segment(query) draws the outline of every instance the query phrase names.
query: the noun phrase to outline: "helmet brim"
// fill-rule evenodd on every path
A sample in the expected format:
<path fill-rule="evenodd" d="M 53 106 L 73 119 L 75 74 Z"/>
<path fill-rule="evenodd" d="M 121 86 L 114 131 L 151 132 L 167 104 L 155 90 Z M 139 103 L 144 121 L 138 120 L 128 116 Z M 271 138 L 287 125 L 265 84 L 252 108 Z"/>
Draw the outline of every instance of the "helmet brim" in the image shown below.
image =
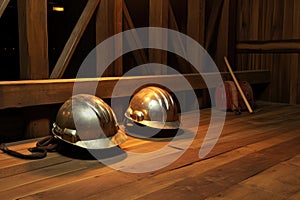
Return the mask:
<path fill-rule="evenodd" d="M 52 132 L 55 137 L 63 141 L 76 146 L 87 149 L 105 149 L 115 147 L 123 143 L 127 140 L 127 137 L 123 130 L 119 129 L 117 133 L 114 136 L 110 137 L 96 139 L 90 140 L 82 140 L 74 142 L 69 142 L 71 141 L 66 140 L 60 135 L 58 135 L 52 128 Z"/>
<path fill-rule="evenodd" d="M 129 114 L 125 113 L 125 117 L 130 120 L 132 120 L 132 121 L 149 127 L 159 129 L 178 129 L 180 126 L 180 122 L 179 120 L 170 122 L 151 121 L 146 120 L 138 121 L 133 119 L 129 116 L 127 115 Z"/>
<path fill-rule="evenodd" d="M 171 122 L 167 122 L 151 121 L 144 120 L 142 121 L 136 122 L 142 124 L 146 126 L 158 129 L 178 129 L 180 125 L 180 122 L 178 121 Z"/>

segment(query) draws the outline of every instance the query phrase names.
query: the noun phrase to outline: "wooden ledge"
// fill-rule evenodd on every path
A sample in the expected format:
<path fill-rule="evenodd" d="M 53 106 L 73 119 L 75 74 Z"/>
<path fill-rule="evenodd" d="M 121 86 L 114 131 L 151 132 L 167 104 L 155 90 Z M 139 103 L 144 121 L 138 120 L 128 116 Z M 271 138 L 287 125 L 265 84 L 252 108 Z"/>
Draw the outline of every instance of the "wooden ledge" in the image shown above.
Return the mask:
<path fill-rule="evenodd" d="M 92 78 L 72 79 L 32 80 L 8 81 L 0 81 L 0 109 L 25 107 L 30 106 L 55 104 L 62 103 L 72 95 L 74 83 L 76 82 L 76 86 L 81 89 L 84 94 L 84 89 L 89 88 L 97 84 L 102 86 L 97 88 L 96 95 L 102 98 L 111 98 L 111 97 L 114 86 L 118 83 L 125 89 L 114 95 L 114 97 L 123 97 L 132 95 L 126 88 L 131 85 L 141 85 L 153 82 L 154 78 L 156 83 L 158 82 L 164 85 L 173 86 L 178 91 L 185 91 L 191 89 L 183 84 L 178 84 L 182 77 L 181 75 L 160 75 L 158 76 L 145 76 L 119 77 Z M 247 81 L 251 84 L 270 83 L 270 71 L 264 70 L 256 70 L 254 71 L 239 71 L 235 72 L 238 79 Z M 206 73 L 204 74 L 185 74 L 184 77 L 191 85 L 193 89 L 205 89 L 207 86 L 204 80 L 210 80 L 210 87 L 214 87 L 218 84 L 214 78 L 218 77 L 218 73 Z M 224 80 L 230 80 L 231 78 L 229 72 L 222 72 L 221 75 Z"/>

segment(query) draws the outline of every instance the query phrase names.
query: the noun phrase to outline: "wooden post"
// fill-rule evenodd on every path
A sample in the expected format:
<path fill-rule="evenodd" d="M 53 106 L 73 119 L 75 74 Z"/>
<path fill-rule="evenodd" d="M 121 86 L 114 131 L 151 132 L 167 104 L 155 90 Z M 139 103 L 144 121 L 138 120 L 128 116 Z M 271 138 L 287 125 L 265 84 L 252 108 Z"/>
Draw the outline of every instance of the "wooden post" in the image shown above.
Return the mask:
<path fill-rule="evenodd" d="M 97 45 L 110 37 L 123 31 L 123 0 L 101 0 L 98 10 L 96 14 L 96 41 Z M 121 56 L 115 60 L 103 73 L 101 73 L 103 69 L 96 69 L 96 74 L 102 77 L 118 76 L 122 76 L 123 72 L 123 61 Z M 122 101 L 114 107 L 114 111 L 118 121 L 121 122 L 124 115 Z M 112 53 L 119 53 L 122 49 L 122 41 L 115 41 L 111 48 L 113 49 Z M 104 62 L 105 57 L 97 54 L 96 59 L 96 63 Z"/>
<path fill-rule="evenodd" d="M 118 33 L 122 32 L 123 8 L 123 0 L 101 0 L 98 10 L 96 14 L 96 40 L 97 44 L 99 44 L 103 41 L 112 36 L 113 36 Z M 121 76 L 123 72 L 122 59 L 123 58 L 119 58 L 114 61 L 114 63 L 105 72 L 102 76 Z M 122 49 L 122 41 L 115 41 L 114 48 L 113 46 L 115 52 L 123 50 Z M 97 58 L 97 62 L 103 62 L 103 59 L 106 59 L 101 57 L 101 59 Z M 97 71 L 97 75 L 98 73 L 100 71 Z"/>
<path fill-rule="evenodd" d="M 205 34 L 205 0 L 188 0 L 187 3 L 187 9 L 188 7 L 187 16 L 187 35 L 197 41 L 200 45 L 204 46 Z M 199 53 L 197 52 L 192 49 L 190 49 L 189 44 L 187 47 L 188 57 L 196 61 L 200 64 L 202 60 L 201 55 L 197 54 Z M 195 72 L 194 69 L 193 72 Z"/>
<path fill-rule="evenodd" d="M 48 43 L 47 18 L 47 0 L 41 0 L 37 1 L 35 0 L 18 0 L 18 11 L 19 33 L 20 64 L 20 79 L 48 79 L 49 77 Z M 26 137 L 28 138 L 44 136 L 49 134 L 49 119 L 47 116 L 48 109 L 42 108 L 34 113 L 28 110 L 27 114 L 29 119 L 29 123 L 27 129 Z M 39 113 L 38 116 L 35 114 Z M 43 113 L 42 116 L 39 114 Z"/>
<path fill-rule="evenodd" d="M 48 45 L 47 17 L 47 0 L 41 0 L 37 1 L 35 0 L 18 0 L 18 10 L 19 32 L 20 63 L 20 73 L 21 79 L 44 79 L 49 78 Z"/>
<path fill-rule="evenodd" d="M 188 0 L 187 26 L 187 34 L 195 40 L 201 45 L 204 46 L 205 34 L 205 0 Z M 199 97 L 198 102 L 193 102 L 195 103 L 199 103 L 199 107 L 204 107 L 208 106 L 210 101 L 209 98 L 209 94 L 207 89 L 205 89 L 201 91 L 201 97 Z M 201 55 L 196 54 L 199 52 L 192 51 L 194 50 L 188 48 L 188 56 L 195 60 L 200 64 L 201 62 Z M 194 73 L 195 72 L 192 67 L 191 69 Z M 204 71 L 199 71 L 202 72 Z"/>
<path fill-rule="evenodd" d="M 168 12 L 169 0 L 150 0 L 149 3 L 149 10 L 150 8 L 149 15 L 149 26 L 152 27 L 157 27 L 168 28 Z M 167 52 L 159 50 L 151 50 L 150 48 L 149 53 L 149 62 L 152 63 L 158 63 L 162 64 L 167 65 Z M 162 33 L 156 33 L 153 35 L 149 35 L 149 40 L 154 41 L 160 44 L 165 44 L 165 41 L 167 41 L 167 35 L 163 35 Z M 167 73 L 166 71 L 156 70 L 158 69 L 153 69 L 153 73 L 156 74 L 163 74 Z"/>
<path fill-rule="evenodd" d="M 188 0 L 188 10 L 187 29 L 187 34 L 198 42 L 203 46 L 204 45 L 205 33 L 205 0 Z"/>

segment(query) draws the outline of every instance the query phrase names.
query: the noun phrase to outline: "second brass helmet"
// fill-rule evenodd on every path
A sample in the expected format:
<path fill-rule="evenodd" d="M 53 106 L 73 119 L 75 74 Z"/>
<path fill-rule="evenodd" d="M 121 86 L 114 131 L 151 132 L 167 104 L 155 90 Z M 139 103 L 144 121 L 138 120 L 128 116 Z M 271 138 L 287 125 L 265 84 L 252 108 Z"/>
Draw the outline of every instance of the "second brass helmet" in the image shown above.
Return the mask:
<path fill-rule="evenodd" d="M 126 118 L 135 122 L 152 128 L 163 129 L 178 129 L 180 124 L 178 110 L 178 108 L 175 102 L 170 93 L 160 87 L 154 86 L 147 86 L 137 91 L 133 96 L 130 101 L 130 103 L 125 115 Z"/>

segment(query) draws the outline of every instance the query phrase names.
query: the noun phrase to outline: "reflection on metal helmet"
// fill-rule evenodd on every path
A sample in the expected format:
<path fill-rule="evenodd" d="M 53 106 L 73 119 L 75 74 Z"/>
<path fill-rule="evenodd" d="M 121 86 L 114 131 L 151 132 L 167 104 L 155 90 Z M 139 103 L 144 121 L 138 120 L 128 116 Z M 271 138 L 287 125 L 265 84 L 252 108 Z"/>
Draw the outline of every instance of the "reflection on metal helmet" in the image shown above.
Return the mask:
<path fill-rule="evenodd" d="M 128 108 L 125 114 L 126 118 L 135 122 L 152 128 L 165 129 L 178 129 L 180 124 L 178 110 L 177 106 L 169 92 L 159 87 L 155 86 L 147 86 L 135 93 L 131 100 Z"/>
<path fill-rule="evenodd" d="M 60 108 L 58 112 L 56 117 L 56 121 L 53 125 L 52 131 L 55 136 L 64 141 L 86 149 L 100 149 L 113 147 L 118 145 L 122 143 L 126 140 L 126 136 L 124 132 L 120 129 L 117 123 L 115 115 L 113 111 L 110 106 L 106 104 L 103 100 L 95 96 L 87 94 L 79 94 L 73 96 L 64 103 Z"/>

